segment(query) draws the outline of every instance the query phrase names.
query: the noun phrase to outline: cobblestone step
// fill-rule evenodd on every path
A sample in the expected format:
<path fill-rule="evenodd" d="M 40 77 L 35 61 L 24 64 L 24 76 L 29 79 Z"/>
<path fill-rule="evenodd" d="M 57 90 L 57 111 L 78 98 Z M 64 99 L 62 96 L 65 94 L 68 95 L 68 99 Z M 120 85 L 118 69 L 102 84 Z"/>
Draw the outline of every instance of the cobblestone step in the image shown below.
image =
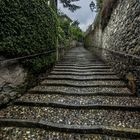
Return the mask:
<path fill-rule="evenodd" d="M 105 65 L 105 64 L 99 61 L 94 61 L 90 62 L 86 61 L 88 62 L 75 62 L 77 61 L 70 62 L 64 61 L 66 62 L 61 62 L 56 64 L 56 65 L 60 65 L 61 66 L 62 65 L 67 66 L 65 65 L 70 66 L 96 66 Z"/>
<path fill-rule="evenodd" d="M 117 97 L 105 96 L 107 97 L 101 96 L 78 96 L 56 95 L 52 95 L 32 94 L 26 94 L 26 95 L 22 97 L 16 101 L 15 102 L 16 105 L 22 105 L 39 106 L 54 107 L 65 108 L 82 109 L 90 109 L 94 108 L 99 109 L 119 109 L 137 111 L 139 110 L 140 112 L 140 98 L 132 97 Z"/>
<path fill-rule="evenodd" d="M 119 78 L 115 75 L 100 75 L 102 76 L 98 75 L 86 76 L 78 76 L 72 75 L 74 76 L 70 75 L 56 75 L 52 74 L 54 75 L 50 75 L 46 78 L 49 79 L 59 80 L 57 79 L 61 80 L 70 80 L 81 81 L 79 80 L 83 81 L 87 81 L 100 80 L 120 80 L 120 78 Z"/>
<path fill-rule="evenodd" d="M 79 70 L 84 69 L 111 69 L 111 67 L 107 66 L 90 66 L 86 67 L 88 66 L 83 67 L 79 67 L 71 66 L 56 66 L 53 68 L 64 69 L 69 69 L 67 68 L 76 69 L 81 69 Z"/>
<path fill-rule="evenodd" d="M 94 80 L 96 81 L 92 80 L 94 81 L 83 81 L 67 80 L 43 80 L 45 81 L 41 82 L 41 85 L 52 85 L 61 86 L 59 85 L 64 86 L 83 87 L 104 87 L 102 86 L 107 87 L 126 87 L 126 84 L 123 82 L 119 80 L 109 80 L 111 81 L 107 80 L 105 82 L 105 80 L 103 81 L 99 80 L 101 81 Z"/>
<path fill-rule="evenodd" d="M 115 73 L 113 72 L 82 72 L 84 73 L 80 72 L 81 73 L 77 72 L 71 72 L 57 71 L 53 71 L 49 74 L 52 75 L 69 75 L 82 76 L 88 76 L 101 75 L 107 75 L 112 76 L 110 75 L 115 75 Z"/>
<path fill-rule="evenodd" d="M 140 128 L 140 112 L 138 111 L 129 111 L 109 110 L 104 110 L 90 109 L 92 110 L 83 109 L 81 110 L 56 108 L 48 107 L 39 107 L 21 106 L 11 106 L 7 108 L 0 111 L 0 119 L 18 119 L 30 121 L 40 121 L 49 122 L 53 123 L 57 125 L 66 125 L 70 127 L 73 126 L 71 125 L 77 126 L 78 129 L 80 125 L 81 128 L 87 127 L 91 127 L 91 128 L 98 125 L 99 126 L 119 128 L 133 129 L 137 129 L 139 132 Z"/>
<path fill-rule="evenodd" d="M 33 140 L 37 139 L 38 140 L 135 140 L 133 139 L 138 140 L 136 136 L 133 136 L 132 139 L 128 136 L 126 136 L 123 138 L 116 136 L 112 136 L 100 134 L 80 134 L 70 133 L 72 134 L 66 133 L 50 131 L 48 133 L 45 129 L 33 128 L 29 128 L 13 127 L 2 127 L 0 130 L 2 136 L 2 140 L 23 140 L 28 139 Z M 9 138 L 8 136 L 10 133 L 11 137 Z"/>
<path fill-rule="evenodd" d="M 65 63 L 59 62 L 61 63 L 57 63 L 56 66 L 69 66 L 74 67 L 72 66 L 79 67 L 83 67 L 96 66 L 109 66 L 102 63 L 92 64 L 94 63 L 86 64 L 86 63 L 81 65 L 80 63 L 79 65 L 75 63 L 71 64 L 73 63 Z"/>
<path fill-rule="evenodd" d="M 30 90 L 30 93 L 42 93 L 40 92 L 49 93 L 61 93 L 72 94 L 70 93 L 75 94 L 94 94 L 92 95 L 99 93 L 97 94 L 101 93 L 99 94 L 106 94 L 107 96 L 107 93 L 114 94 L 112 93 L 117 94 L 124 94 L 124 93 L 128 95 L 129 95 L 133 94 L 127 89 L 129 88 L 114 88 L 110 87 L 112 88 L 104 87 L 91 87 L 87 88 L 83 87 L 74 87 L 58 86 L 38 86 Z"/>
<path fill-rule="evenodd" d="M 60 69 L 56 68 L 58 69 L 54 68 L 53 70 L 55 71 L 68 72 L 80 72 L 78 73 L 83 72 L 81 73 L 86 72 L 112 72 L 112 70 L 110 69 L 92 69 L 94 70 L 88 69 L 84 70 L 74 69 Z"/>
<path fill-rule="evenodd" d="M 63 126 L 61 125 L 58 126 L 51 123 L 38 122 L 24 121 L 24 122 L 20 120 L 4 120 L 3 119 L 2 124 L 7 126 L 8 125 L 10 126 L 12 123 L 12 126 L 15 125 L 15 127 L 1 127 L 0 130 L 2 137 L 1 135 L 2 140 L 24 140 L 28 139 L 35 140 L 139 140 L 139 136 L 140 136 L 139 132 L 137 130 L 133 130 L 133 132 L 128 129 L 118 130 L 120 129 L 115 129 L 108 127 L 103 127 L 96 126 L 93 128 L 86 128 L 82 129 L 75 127 L 75 129 L 73 128 L 65 127 L 67 128 L 67 132 L 72 132 L 70 133 L 62 132 L 66 130 L 64 127 L 64 124 Z M 50 129 L 54 129 L 51 131 L 45 131 L 49 128 Z M 55 130 L 60 131 L 61 128 L 61 132 L 57 132 L 53 130 Z M 45 129 L 40 129 L 40 127 L 44 128 Z M 96 133 L 97 134 L 92 134 L 92 132 Z M 112 134 L 113 132 L 113 136 Z"/>
<path fill-rule="evenodd" d="M 82 105 L 74 104 L 76 105 L 72 104 L 65 103 L 55 102 L 43 102 L 27 101 L 17 101 L 13 104 L 16 105 L 25 106 L 40 107 L 40 106 L 43 107 L 51 107 L 56 108 L 71 109 L 88 109 L 86 110 L 90 109 L 107 110 L 119 110 L 123 111 L 121 110 L 128 111 L 140 111 L 140 106 L 133 106 L 117 105 L 112 105 L 108 104 L 110 105 L 96 104 Z"/>

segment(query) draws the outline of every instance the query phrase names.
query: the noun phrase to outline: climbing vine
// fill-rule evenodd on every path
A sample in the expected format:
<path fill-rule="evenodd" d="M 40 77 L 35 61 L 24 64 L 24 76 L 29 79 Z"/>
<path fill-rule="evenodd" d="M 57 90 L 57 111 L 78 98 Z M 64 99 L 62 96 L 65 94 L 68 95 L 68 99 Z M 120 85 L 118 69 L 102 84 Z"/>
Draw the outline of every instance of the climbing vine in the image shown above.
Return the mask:
<path fill-rule="evenodd" d="M 47 5 L 47 1 L 45 0 L 1 0 L 0 5 L 0 31 L 0 37 L 1 35 L 0 42 L 0 54 L 5 56 L 6 57 L 10 58 L 29 55 L 31 54 L 42 53 L 42 52 L 50 50 L 55 49 L 56 45 L 56 39 L 58 34 L 57 29 L 57 17 L 55 12 Z M 44 63 L 50 63 L 53 61 L 47 62 L 43 59 L 48 59 L 47 57 L 45 58 L 40 57 L 29 61 L 25 64 L 31 67 L 35 70 L 35 66 L 37 71 L 43 66 L 44 66 Z"/>

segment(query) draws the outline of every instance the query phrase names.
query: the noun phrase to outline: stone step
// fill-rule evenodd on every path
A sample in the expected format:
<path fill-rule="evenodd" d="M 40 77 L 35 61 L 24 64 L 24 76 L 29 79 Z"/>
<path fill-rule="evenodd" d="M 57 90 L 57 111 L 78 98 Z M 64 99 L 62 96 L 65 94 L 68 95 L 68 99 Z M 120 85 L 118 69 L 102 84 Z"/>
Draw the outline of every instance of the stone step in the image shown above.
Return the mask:
<path fill-rule="evenodd" d="M 75 126 L 56 125 L 52 123 L 41 122 L 37 122 L 24 120 L 25 121 L 20 120 L 4 119 L 6 120 L 1 120 L 2 124 L 2 126 L 4 125 L 7 126 L 12 126 L 10 127 L 3 127 L 0 128 L 2 140 L 19 140 L 19 138 L 25 140 L 25 139 L 38 140 L 135 140 L 133 139 L 138 140 L 140 136 L 139 131 L 135 129 L 133 130 L 129 129 L 125 129 L 125 128 L 120 130 L 119 128 L 106 127 L 102 126 L 86 127 L 82 128 Z M 42 127 L 42 129 L 39 128 Z M 8 138 L 10 137 L 11 139 Z"/>
<path fill-rule="evenodd" d="M 39 86 L 34 88 L 29 91 L 30 94 L 53 94 L 70 95 L 77 96 L 75 95 L 83 96 L 81 95 L 86 96 L 91 96 L 96 95 L 94 96 L 100 95 L 105 96 L 109 95 L 107 96 L 135 96 L 126 88 L 118 88 L 98 87 L 87 88 L 77 87 L 73 87 L 57 86 Z"/>
<path fill-rule="evenodd" d="M 58 63 L 55 65 L 59 65 L 70 66 L 68 65 L 73 66 L 73 65 L 76 66 L 93 66 L 91 65 L 96 66 L 105 65 L 105 64 L 99 61 L 90 62 L 86 61 L 88 62 L 80 62 L 82 61 L 78 62 L 76 61 L 70 62 L 64 61 L 63 63 L 62 61 Z"/>
<path fill-rule="evenodd" d="M 123 97 L 101 96 L 77 96 L 59 95 L 55 95 L 49 94 L 45 95 L 41 94 L 26 94 L 19 99 L 15 101 L 15 104 L 23 105 L 27 105 L 27 104 L 35 106 L 46 106 L 50 107 L 69 108 L 80 109 L 85 108 L 90 109 L 94 108 L 101 109 L 115 109 L 136 110 L 140 110 L 140 98 L 132 97 Z"/>
<path fill-rule="evenodd" d="M 68 66 L 56 66 L 53 68 L 60 69 L 70 69 L 68 68 L 73 69 L 80 69 L 78 70 L 85 69 L 111 69 L 111 67 L 107 66 L 94 66 L 82 67 Z"/>
<path fill-rule="evenodd" d="M 107 88 L 126 88 L 127 87 L 126 84 L 114 84 L 117 83 L 117 82 L 109 84 L 110 83 L 106 83 L 102 84 L 104 83 L 100 84 L 96 83 L 97 84 L 86 84 L 88 85 L 84 84 L 86 85 L 83 84 L 79 85 L 81 84 L 77 85 L 79 84 L 74 84 L 77 82 L 71 83 L 67 83 L 69 82 L 64 83 L 62 80 L 63 83 L 59 82 L 61 83 L 57 82 L 57 79 L 56 82 L 52 83 L 53 82 L 48 83 L 50 82 L 45 82 L 48 80 L 44 81 L 41 83 L 41 86 L 61 86 L 65 87 L 63 86 L 67 87 L 71 87 L 84 88 L 92 88 L 93 87 L 98 88 L 98 87 L 102 88 L 106 87 Z M 50 79 L 49 81 L 51 81 Z M 54 81 L 53 79 L 52 81 Z M 88 82 L 90 82 L 89 80 Z"/>
<path fill-rule="evenodd" d="M 58 71 L 53 71 L 49 74 L 52 75 L 72 75 L 83 76 L 87 76 L 100 75 L 115 75 L 115 73 L 113 72 L 82 72 L 84 73 L 80 72 L 81 73 L 77 72 L 72 72 Z"/>
<path fill-rule="evenodd" d="M 51 107 L 56 108 L 71 109 L 76 109 L 74 110 L 83 109 L 93 109 L 104 110 L 102 109 L 107 110 L 119 110 L 124 111 L 122 110 L 127 111 L 140 111 L 140 106 L 128 106 L 122 105 L 124 106 L 120 105 L 106 105 L 98 104 L 82 105 L 70 104 L 66 103 L 54 102 L 41 102 L 37 101 L 39 102 L 31 101 L 16 101 L 15 100 L 14 105 L 26 106 L 35 107 Z"/>
<path fill-rule="evenodd" d="M 58 69 L 54 68 L 53 70 L 55 71 L 68 72 L 80 72 L 78 73 L 82 72 L 80 73 L 87 72 L 112 72 L 112 70 L 110 69 L 88 69 L 84 70 L 74 69 L 60 69 L 56 68 Z"/>
<path fill-rule="evenodd" d="M 135 136 L 133 132 L 133 135 L 127 134 L 123 135 L 121 134 L 122 138 L 121 136 L 120 138 L 116 132 L 117 136 L 116 137 L 114 136 L 110 136 L 113 134 L 106 134 L 108 135 L 102 134 L 82 134 L 70 133 L 72 134 L 67 133 L 51 131 L 46 131 L 46 129 L 33 128 L 15 127 L 1 127 L 0 129 L 2 140 L 19 140 L 20 137 L 20 140 L 29 140 L 27 139 L 34 140 L 132 140 L 131 138 L 138 140 L 137 137 L 138 137 L 137 133 Z M 16 121 L 12 120 L 10 123 L 16 123 Z M 99 132 L 105 133 L 105 128 L 104 131 L 100 129 L 101 131 Z M 7 120 L 5 120 L 5 124 L 7 121 L 9 124 L 9 121 Z M 20 123 L 18 120 L 18 124 L 20 127 Z M 106 131 L 107 133 L 107 128 Z M 4 124 L 4 121 L 3 122 Z M 10 138 L 12 139 L 9 139 Z"/>
<path fill-rule="evenodd" d="M 86 94 L 84 93 L 88 94 L 86 93 L 90 94 L 103 93 L 101 94 L 110 93 L 112 94 L 113 93 L 123 94 L 124 93 L 128 95 L 131 95 L 132 94 L 129 89 L 125 87 L 126 88 L 116 88 L 100 87 L 92 87 L 88 88 L 82 87 L 74 87 L 58 86 L 38 86 L 34 88 L 29 91 L 33 93 L 36 92 L 37 92 L 41 93 L 39 92 L 52 93 L 65 93 L 67 94 L 72 93 L 79 94 L 77 93 L 82 94 Z"/>
<path fill-rule="evenodd" d="M 73 75 L 75 76 L 69 75 L 49 75 L 47 78 L 47 79 L 52 80 L 69 80 L 82 81 L 86 81 L 101 80 L 120 80 L 120 78 L 119 78 L 115 75 L 103 75 L 99 76 L 101 75 L 86 76 L 77 76 Z"/>
<path fill-rule="evenodd" d="M 61 67 L 66 66 L 72 66 L 79 67 L 83 67 L 96 66 L 109 66 L 104 64 L 103 63 L 93 64 L 92 63 L 90 64 L 85 64 L 81 65 L 68 63 L 57 63 L 56 66 L 63 66 Z"/>
<path fill-rule="evenodd" d="M 104 96 L 104 97 L 108 96 L 117 97 L 134 97 L 135 95 L 131 93 L 130 94 L 123 92 L 122 93 L 118 92 L 102 92 L 90 93 L 84 92 L 86 93 L 76 93 L 76 94 L 73 92 L 58 92 L 60 91 L 56 92 L 52 92 L 38 91 L 31 91 L 33 90 L 27 92 L 30 94 L 37 94 L 46 95 L 50 94 L 55 95 L 61 95 L 65 96 L 63 95 L 72 96 L 90 96 L 88 97 L 93 96 Z"/>
<path fill-rule="evenodd" d="M 67 80 L 43 80 L 45 81 L 41 82 L 41 85 L 52 85 L 63 86 L 61 85 L 65 86 L 82 87 L 104 87 L 102 86 L 107 87 L 126 87 L 127 85 L 123 82 L 119 80 L 112 80 L 108 81 L 110 80 L 106 80 L 100 81 L 102 80 L 98 81 L 97 80 L 93 81 L 83 81 Z"/>
<path fill-rule="evenodd" d="M 48 122 L 55 123 L 53 124 L 58 126 L 57 127 L 62 125 L 63 126 L 73 127 L 74 125 L 76 129 L 81 128 L 93 128 L 96 126 L 104 126 L 104 128 L 109 127 L 120 128 L 120 130 L 123 130 L 124 128 L 132 130 L 137 130 L 140 134 L 140 112 L 138 111 L 130 111 L 110 110 L 101 110 L 93 109 L 89 110 L 85 109 L 80 110 L 74 109 L 69 109 L 46 107 L 41 107 L 21 106 L 11 106 L 9 107 L 1 110 L 0 113 L 0 119 L 17 119 L 31 121 L 35 121 L 40 122 L 44 121 L 44 124 Z"/>

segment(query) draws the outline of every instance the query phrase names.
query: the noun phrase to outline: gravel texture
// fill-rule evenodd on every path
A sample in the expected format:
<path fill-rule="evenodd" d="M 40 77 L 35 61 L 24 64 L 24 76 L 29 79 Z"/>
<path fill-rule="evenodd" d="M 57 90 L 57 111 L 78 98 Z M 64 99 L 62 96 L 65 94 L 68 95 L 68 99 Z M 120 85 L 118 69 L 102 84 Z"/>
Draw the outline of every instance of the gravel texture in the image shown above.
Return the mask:
<path fill-rule="evenodd" d="M 27 94 L 24 96 L 17 100 L 20 101 L 30 101 L 35 102 L 33 101 L 38 102 L 52 102 L 63 103 L 73 105 L 108 105 L 125 106 L 139 106 L 140 108 L 140 98 L 132 97 L 117 97 L 105 96 L 107 97 L 101 96 L 72 96 L 62 95 L 64 96 L 60 95 L 49 95 L 33 94 Z"/>
<path fill-rule="evenodd" d="M 113 81 L 109 80 L 111 81 L 106 80 L 105 82 L 105 80 L 101 81 L 81 81 L 67 80 L 45 80 L 41 83 L 44 84 L 57 84 L 55 85 L 60 84 L 67 84 L 81 86 L 86 86 L 93 85 L 91 86 L 96 85 L 116 85 L 117 86 L 122 85 L 126 85 L 124 82 L 120 81 L 115 81 L 111 80 Z"/>
<path fill-rule="evenodd" d="M 111 72 L 113 70 L 109 69 L 86 69 L 84 70 L 85 69 L 80 70 L 82 69 L 78 70 L 80 69 L 71 69 L 73 68 L 69 69 L 71 68 L 65 69 L 61 69 L 55 68 L 52 70 L 57 71 L 63 71 L 61 72 L 71 71 L 80 73 L 87 72 Z"/>
<path fill-rule="evenodd" d="M 48 132 L 44 130 L 40 129 L 25 128 L 11 127 L 2 127 L 4 128 L 0 128 L 0 136 L 1 140 L 133 140 L 131 139 L 125 138 L 113 137 L 105 135 L 91 134 L 85 135 L 87 134 L 76 134 L 72 133 L 70 134 L 50 131 Z M 132 139 L 135 140 L 137 139 Z"/>
<path fill-rule="evenodd" d="M 85 72 L 81 73 L 77 72 L 72 72 L 58 71 L 52 71 L 51 74 L 54 75 L 59 75 L 57 74 L 62 75 L 73 75 L 80 76 L 78 75 L 83 76 L 88 76 L 101 75 L 116 75 L 112 72 Z"/>
<path fill-rule="evenodd" d="M 110 69 L 110 67 L 108 66 L 85 66 L 81 67 L 75 66 L 55 66 L 55 68 L 57 68 L 62 69 L 60 68 L 64 69 L 67 68 L 80 69 Z"/>
<path fill-rule="evenodd" d="M 34 88 L 30 91 L 36 91 L 51 92 L 59 92 L 74 93 L 82 93 L 80 94 L 84 93 L 82 94 L 87 93 L 92 93 L 90 94 L 99 92 L 104 93 L 116 93 L 114 92 L 119 93 L 121 94 L 122 93 L 131 94 L 129 90 L 127 89 L 129 88 L 114 88 L 98 87 L 92 87 L 94 88 L 90 87 L 89 88 L 79 87 L 73 87 L 57 86 L 39 86 Z"/>
<path fill-rule="evenodd" d="M 1 114 L 0 118 L 4 118 L 21 119 L 34 120 L 38 121 L 41 120 L 54 123 L 57 124 L 78 125 L 90 126 L 99 125 L 100 125 L 116 127 L 131 128 L 135 128 L 140 129 L 140 112 L 134 111 L 136 112 L 126 111 L 120 111 L 100 110 L 93 110 L 95 109 L 88 110 L 84 109 L 82 110 L 66 109 L 62 109 L 47 107 L 28 107 L 18 106 L 15 106 L 11 107 L 6 108 L 8 109 L 3 109 L 0 113 Z"/>
<path fill-rule="evenodd" d="M 88 51 L 81 47 L 77 48 L 71 49 L 64 58 L 62 63 L 59 62 L 60 65 L 67 65 L 67 66 L 57 66 L 53 72 L 61 74 L 62 72 L 62 75 L 51 75 L 44 81 L 40 84 L 53 84 L 56 86 L 45 86 L 41 85 L 30 90 L 34 92 L 41 91 L 49 93 L 47 94 L 31 94 L 29 93 L 21 97 L 18 101 L 46 102 L 46 103 L 50 102 L 63 103 L 73 105 L 99 105 L 134 106 L 140 106 L 140 98 L 131 97 L 117 97 L 118 95 L 122 96 L 122 94 L 128 95 L 132 94 L 127 88 L 109 87 L 92 87 L 92 85 L 117 85 L 115 86 L 121 85 L 125 86 L 125 84 L 115 75 L 93 75 L 96 73 L 102 74 L 106 72 L 108 73 L 113 71 L 109 68 L 102 67 L 100 66 L 104 64 L 100 61 Z M 73 124 L 76 128 L 81 126 L 86 127 L 86 126 L 93 127 L 97 125 L 105 127 L 109 126 L 114 128 L 120 128 L 118 129 L 127 128 L 136 129 L 140 130 L 140 112 L 136 111 L 100 109 L 70 109 L 64 108 L 66 109 L 51 107 L 43 107 L 19 106 L 13 105 L 1 110 L 0 111 L 0 118 L 19 119 L 27 120 L 32 121 L 43 121 L 50 122 L 55 124 L 60 124 L 72 126 Z M 104 135 L 92 135 L 72 134 L 74 133 L 69 134 L 56 132 L 51 132 L 46 130 L 26 128 L 8 127 L 0 127 L 0 140 L 50 140 L 128 140 L 130 139 L 117 138 Z M 99 92 L 105 94 L 104 96 L 94 96 L 94 94 Z M 48 92 L 55 93 L 63 93 L 66 95 L 52 95 Z M 86 93 L 92 94 L 89 96 L 79 96 L 75 94 L 80 94 L 84 95 Z M 57 87 L 57 84 L 66 84 L 71 86 L 62 85 Z M 107 92 L 113 95 L 113 97 L 107 96 Z M 84 86 L 82 87 L 75 87 L 72 85 L 78 85 Z M 67 93 L 73 93 L 76 95 L 69 95 L 68 97 Z M 94 74 L 89 76 L 84 76 L 84 74 Z M 87 85 L 91 85 L 91 87 L 84 87 Z M 76 74 L 74 75 L 63 75 L 66 74 Z M 65 78 L 72 79 L 70 80 L 64 80 Z M 50 78 L 54 79 L 56 80 L 47 80 Z M 68 66 L 69 64 L 76 66 Z M 113 80 L 105 80 L 105 78 Z M 104 80 L 101 80 L 102 77 Z M 96 81 L 93 79 L 97 79 Z"/>
<path fill-rule="evenodd" d="M 96 75 L 92 76 L 94 75 L 90 76 L 79 76 L 65 75 L 49 75 L 48 78 L 52 78 L 61 79 L 65 78 L 78 79 L 86 80 L 91 79 L 100 79 L 104 78 L 111 79 L 120 79 L 115 75 L 110 75 L 112 76 L 108 75 L 110 76 L 106 75 L 100 75 L 102 76 L 98 75 Z"/>

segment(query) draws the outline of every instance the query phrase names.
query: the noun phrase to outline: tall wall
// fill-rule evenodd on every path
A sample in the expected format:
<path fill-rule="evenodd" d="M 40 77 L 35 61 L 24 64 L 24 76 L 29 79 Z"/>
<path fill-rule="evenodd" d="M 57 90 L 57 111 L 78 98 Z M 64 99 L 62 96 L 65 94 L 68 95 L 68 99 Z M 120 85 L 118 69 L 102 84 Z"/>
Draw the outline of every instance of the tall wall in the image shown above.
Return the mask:
<path fill-rule="evenodd" d="M 140 55 L 140 0 L 119 0 L 119 2 L 117 8 L 113 11 L 110 22 L 108 24 L 103 33 L 103 47 L 108 48 L 115 50 L 123 51 L 123 52 L 136 55 Z"/>
<path fill-rule="evenodd" d="M 103 31 L 101 29 L 95 30 L 92 33 L 92 41 L 89 43 L 91 47 L 90 48 L 95 50 L 95 47 L 98 47 L 120 52 L 132 55 L 139 56 L 140 58 L 140 0 L 118 0 L 118 4 L 116 8 L 112 11 L 111 17 L 107 26 Z M 129 76 L 137 79 L 136 82 L 138 88 L 140 77 L 139 79 L 140 71 L 140 60 L 136 59 L 131 59 L 134 57 L 123 56 L 125 55 L 120 55 L 116 53 L 112 53 L 107 51 L 102 50 L 99 50 L 100 54 L 102 53 L 102 57 L 113 66 L 115 71 L 121 76 L 121 78 L 127 79 Z"/>

